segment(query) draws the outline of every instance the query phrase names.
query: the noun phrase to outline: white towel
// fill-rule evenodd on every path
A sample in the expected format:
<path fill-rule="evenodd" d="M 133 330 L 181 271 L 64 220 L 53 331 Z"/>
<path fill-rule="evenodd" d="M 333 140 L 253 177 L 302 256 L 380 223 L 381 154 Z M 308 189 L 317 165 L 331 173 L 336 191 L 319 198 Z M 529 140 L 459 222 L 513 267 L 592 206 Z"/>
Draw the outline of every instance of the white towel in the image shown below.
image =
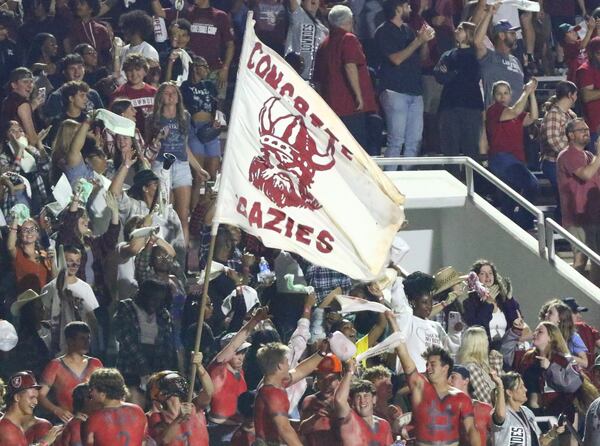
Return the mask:
<path fill-rule="evenodd" d="M 539 3 L 527 0 L 503 0 L 501 3 L 504 5 L 509 5 L 516 6 L 520 10 L 532 12 L 540 12 L 540 7 Z M 497 4 L 497 0 L 488 0 L 485 2 L 489 5 Z"/>
<path fill-rule="evenodd" d="M 356 297 L 344 295 L 339 295 L 335 297 L 340 304 L 342 313 L 348 313 L 366 311 L 372 311 L 382 313 L 388 310 L 388 309 L 385 305 L 375 302 L 368 301 L 364 299 Z"/>
<path fill-rule="evenodd" d="M 370 348 L 356 357 L 357 362 L 361 362 L 367 359 L 381 354 L 393 349 L 401 343 L 406 341 L 401 331 L 393 333 L 381 342 Z"/>

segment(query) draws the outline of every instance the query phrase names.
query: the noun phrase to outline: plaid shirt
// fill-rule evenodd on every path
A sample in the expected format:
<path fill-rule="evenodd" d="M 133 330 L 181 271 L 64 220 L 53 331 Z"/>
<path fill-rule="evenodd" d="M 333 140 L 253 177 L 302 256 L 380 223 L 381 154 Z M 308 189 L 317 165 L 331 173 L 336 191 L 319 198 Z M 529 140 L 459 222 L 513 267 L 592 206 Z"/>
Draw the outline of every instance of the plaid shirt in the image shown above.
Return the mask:
<path fill-rule="evenodd" d="M 489 365 L 484 365 L 472 362 L 463 364 L 470 372 L 470 382 L 473 388 L 473 398 L 485 403 L 492 404 L 492 393 L 496 386 L 490 376 L 490 371 L 493 370 L 500 375 L 502 371 L 502 363 L 503 357 L 499 352 L 492 350 L 489 355 Z"/>
<path fill-rule="evenodd" d="M 120 229 L 120 224 L 113 225 L 112 222 L 105 233 L 100 236 L 85 237 L 84 241 L 86 245 L 90 246 L 93 256 L 93 260 L 92 269 L 94 273 L 94 285 L 93 289 L 97 296 L 99 302 L 103 303 L 103 299 L 109 298 L 110 294 L 104 279 L 104 260 L 109 254 L 113 252 L 117 245 Z M 87 255 L 85 247 L 78 236 L 79 231 L 77 230 L 78 218 L 78 213 L 65 209 L 61 215 L 61 224 L 58 232 L 57 245 L 72 245 L 81 249 L 81 263 L 77 275 L 82 280 L 86 281 L 85 273 L 86 269 Z"/>
<path fill-rule="evenodd" d="M 173 325 L 170 313 L 163 307 L 156 312 L 156 319 L 158 326 L 158 332 L 154 346 L 154 352 L 151 362 L 143 353 L 141 347 L 139 323 L 134 305 L 133 299 L 129 298 L 119 302 L 114 318 L 115 335 L 119 345 L 119 350 L 116 365 L 123 375 L 145 376 L 160 370 L 174 370 L 177 365 Z"/>
<path fill-rule="evenodd" d="M 558 155 L 562 150 L 566 149 L 569 145 L 565 130 L 568 121 L 578 116 L 571 110 L 565 112 L 555 104 L 550 109 L 543 118 L 540 130 L 541 142 L 541 161 L 545 160 L 555 162 Z"/>
<path fill-rule="evenodd" d="M 304 262 L 299 262 L 304 271 L 305 280 L 309 286 L 313 286 L 315 290 L 317 305 L 321 303 L 326 296 L 337 287 L 341 288 L 343 294 L 348 294 L 352 286 L 352 281 L 348 276 L 333 270 Z M 303 263 L 308 266 L 304 267 Z M 298 256 L 294 257 L 298 260 Z"/>
<path fill-rule="evenodd" d="M 30 173 L 25 173 L 12 154 L 9 154 L 10 148 L 7 148 L 4 152 L 0 153 L 0 174 L 4 172 L 9 171 L 19 174 L 26 178 L 30 182 L 32 196 L 30 202 L 35 203 L 35 208 L 31 211 L 36 214 L 48 201 L 48 191 L 47 184 L 49 184 L 50 159 L 39 156 L 39 152 L 32 152 L 36 161 L 36 169 Z M 8 211 L 16 203 L 10 193 L 7 193 L 2 204 L 2 210 L 8 216 Z M 16 185 L 20 183 L 12 183 Z"/>

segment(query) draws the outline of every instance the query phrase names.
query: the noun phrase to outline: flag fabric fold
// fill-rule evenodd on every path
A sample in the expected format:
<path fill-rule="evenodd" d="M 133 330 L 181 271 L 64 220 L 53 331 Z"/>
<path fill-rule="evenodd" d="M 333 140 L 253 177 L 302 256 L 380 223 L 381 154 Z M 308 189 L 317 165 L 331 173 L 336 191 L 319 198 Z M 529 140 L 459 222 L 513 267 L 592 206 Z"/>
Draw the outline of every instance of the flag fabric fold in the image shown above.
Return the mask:
<path fill-rule="evenodd" d="M 339 118 L 316 92 L 276 53 L 258 40 L 254 32 L 254 22 L 249 15 L 242 51 L 219 189 L 215 222 L 235 225 L 260 238 L 266 246 L 297 253 L 312 263 L 338 271 L 358 280 L 373 280 L 388 261 L 391 242 L 404 221 L 403 203 L 405 198 L 351 135 Z"/>

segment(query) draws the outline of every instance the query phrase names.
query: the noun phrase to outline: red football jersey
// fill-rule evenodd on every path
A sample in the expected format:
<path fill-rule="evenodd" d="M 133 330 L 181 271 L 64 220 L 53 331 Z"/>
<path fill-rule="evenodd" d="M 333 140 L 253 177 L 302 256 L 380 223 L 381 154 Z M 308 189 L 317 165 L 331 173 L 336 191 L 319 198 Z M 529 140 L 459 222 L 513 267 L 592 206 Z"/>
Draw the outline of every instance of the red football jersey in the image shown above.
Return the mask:
<path fill-rule="evenodd" d="M 336 446 L 341 444 L 340 440 L 331 427 L 331 418 L 326 416 L 319 416 L 317 420 L 309 425 L 305 424 L 301 425 L 301 432 L 305 439 L 308 446 L 318 446 L 327 445 Z M 301 417 L 301 421 L 305 421 L 316 413 L 320 408 L 326 408 L 333 417 L 333 407 L 331 407 L 331 403 L 327 403 L 319 399 L 317 393 L 306 397 L 302 404 Z"/>
<path fill-rule="evenodd" d="M 472 400 L 466 394 L 458 391 L 454 394 L 447 394 L 444 398 L 440 399 L 433 385 L 428 381 L 424 375 L 415 372 L 409 376 L 409 382 L 413 388 L 415 380 L 423 380 L 423 395 L 420 403 L 413 408 L 412 423 L 415 427 L 415 435 L 418 442 L 442 442 L 451 443 L 459 441 L 460 433 L 460 427 L 465 418 L 474 416 Z"/>
<path fill-rule="evenodd" d="M 372 427 L 361 417 L 352 409 L 347 417 L 336 422 L 339 424 L 338 431 L 343 446 L 390 446 L 393 442 L 391 427 L 387 421 L 374 415 L 373 418 L 374 423 Z"/>
<path fill-rule="evenodd" d="M 5 417 L 1 417 L 0 420 L 0 446 L 28 446 L 29 444 L 26 438 L 25 434 L 21 428 Z"/>
<path fill-rule="evenodd" d="M 239 395 L 247 391 L 247 386 L 242 370 L 237 377 L 228 367 L 226 363 L 220 363 L 212 362 L 208 368 L 208 373 L 210 374 L 214 388 L 214 392 L 212 397 L 210 415 L 216 418 L 229 418 L 233 416 L 237 413 L 237 400 Z"/>
<path fill-rule="evenodd" d="M 244 429 L 240 426 L 234 433 L 231 440 L 230 446 L 252 446 L 256 440 L 256 436 L 254 431 L 248 431 Z"/>
<path fill-rule="evenodd" d="M 72 390 L 79 384 L 88 381 L 93 371 L 104 366 L 99 359 L 91 357 L 87 357 L 88 361 L 86 367 L 79 376 L 71 369 L 67 366 L 62 356 L 49 362 L 42 374 L 41 383 L 51 388 L 54 393 L 56 402 L 58 406 L 71 412 L 73 411 Z"/>
<path fill-rule="evenodd" d="M 92 413 L 85 424 L 85 440 L 87 445 L 104 446 L 141 446 L 145 436 L 147 423 L 146 416 L 140 407 L 134 404 L 126 403 L 122 403 L 121 406 L 113 408 L 105 408 Z"/>
<path fill-rule="evenodd" d="M 61 434 L 53 444 L 55 446 L 79 446 L 83 445 L 81 432 L 82 424 L 82 420 L 78 418 L 72 418 L 65 426 L 65 427 Z"/>
<path fill-rule="evenodd" d="M 33 425 L 26 429 L 25 436 L 29 444 L 36 443 L 45 436 L 52 427 L 52 424 L 48 420 L 41 418 L 36 417 Z"/>
<path fill-rule="evenodd" d="M 267 441 L 281 442 L 274 420 L 275 416 L 280 415 L 288 417 L 289 408 L 290 404 L 286 393 L 283 389 L 270 385 L 265 385 L 259 389 L 256 397 L 254 409 L 255 430 L 257 438 Z"/>
<path fill-rule="evenodd" d="M 197 412 L 194 406 L 192 415 L 185 421 L 179 424 L 179 428 L 175 439 L 167 444 L 165 443 L 159 443 L 167 446 L 209 446 L 209 440 L 205 415 L 203 411 Z M 165 423 L 161 414 L 156 412 L 147 414 L 148 422 L 148 432 L 151 438 L 158 442 L 161 432 L 169 426 Z"/>

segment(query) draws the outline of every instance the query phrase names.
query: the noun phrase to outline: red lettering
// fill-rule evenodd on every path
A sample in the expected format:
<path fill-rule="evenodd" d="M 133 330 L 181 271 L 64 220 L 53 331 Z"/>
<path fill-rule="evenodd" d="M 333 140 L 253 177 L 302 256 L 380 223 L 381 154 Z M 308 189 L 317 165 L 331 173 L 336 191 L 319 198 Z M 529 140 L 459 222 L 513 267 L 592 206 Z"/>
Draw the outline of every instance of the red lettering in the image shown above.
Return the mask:
<path fill-rule="evenodd" d="M 260 202 L 255 202 L 252 207 L 249 214 L 248 218 L 248 222 L 250 226 L 254 225 L 258 228 L 262 228 L 262 211 L 260 206 Z"/>
<path fill-rule="evenodd" d="M 299 113 L 306 118 L 306 114 L 309 108 L 308 103 L 301 97 L 296 97 L 294 100 L 294 106 Z"/>
<path fill-rule="evenodd" d="M 333 236 L 326 230 L 322 230 L 317 237 L 317 241 L 316 246 L 319 251 L 325 254 L 330 253 L 333 249 L 332 242 L 333 244 L 334 240 Z"/>
<path fill-rule="evenodd" d="M 262 46 L 260 42 L 256 42 L 256 43 L 248 60 L 247 67 L 250 69 L 254 68 L 253 58 L 256 53 L 262 53 Z"/>
<path fill-rule="evenodd" d="M 323 123 L 323 122 L 318 116 L 313 113 L 312 112 L 309 116 L 312 125 L 317 127 L 320 128 L 322 127 Z"/>
<path fill-rule="evenodd" d="M 352 153 L 346 146 L 342 145 L 341 153 L 349 160 L 352 161 L 353 159 L 353 155 Z"/>
<path fill-rule="evenodd" d="M 289 83 L 285 83 L 287 84 L 284 84 L 280 91 L 281 96 L 285 96 L 286 94 L 291 97 L 295 96 L 294 95 L 294 87 Z"/>
<path fill-rule="evenodd" d="M 271 67 L 271 59 L 269 55 L 264 55 L 259 61 L 256 67 L 255 71 L 259 77 L 264 78 L 267 73 Z"/>
<path fill-rule="evenodd" d="M 238 213 L 247 218 L 247 212 L 246 214 L 247 205 L 247 201 L 245 197 L 239 197 L 238 203 L 236 209 Z"/>
<path fill-rule="evenodd" d="M 286 229 L 285 236 L 289 238 L 293 237 L 292 236 L 292 230 L 294 226 L 295 222 L 291 217 L 288 217 L 288 219 L 286 223 Z"/>
<path fill-rule="evenodd" d="M 283 77 L 283 73 L 277 70 L 277 66 L 273 65 L 272 64 L 271 69 L 265 79 L 265 82 L 275 90 L 277 89 Z"/>
<path fill-rule="evenodd" d="M 307 237 L 311 235 L 314 231 L 314 229 L 313 228 L 302 224 L 298 224 L 296 232 L 296 240 L 306 245 L 310 245 L 311 240 Z"/>
<path fill-rule="evenodd" d="M 286 214 L 278 209 L 270 208 L 266 213 L 270 215 L 274 218 L 266 222 L 264 228 L 281 234 L 281 228 L 276 226 L 286 218 Z"/>

